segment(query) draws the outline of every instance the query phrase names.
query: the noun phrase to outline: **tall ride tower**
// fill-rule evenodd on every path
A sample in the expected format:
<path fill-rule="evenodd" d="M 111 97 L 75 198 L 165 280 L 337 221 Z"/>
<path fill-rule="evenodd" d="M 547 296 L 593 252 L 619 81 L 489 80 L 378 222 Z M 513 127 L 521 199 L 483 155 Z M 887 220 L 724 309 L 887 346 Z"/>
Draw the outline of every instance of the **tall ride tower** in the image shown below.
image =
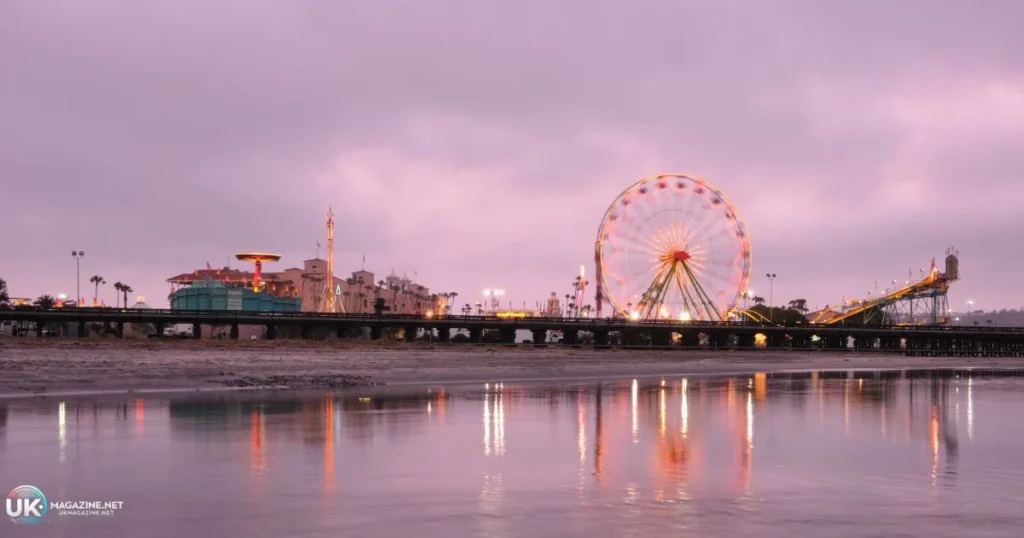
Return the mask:
<path fill-rule="evenodd" d="M 334 219 L 335 213 L 330 206 L 326 215 L 327 245 L 327 263 L 326 274 L 324 280 L 324 298 L 321 302 L 320 311 L 327 313 L 344 312 L 344 307 L 342 303 L 338 301 L 333 277 L 334 273 Z"/>

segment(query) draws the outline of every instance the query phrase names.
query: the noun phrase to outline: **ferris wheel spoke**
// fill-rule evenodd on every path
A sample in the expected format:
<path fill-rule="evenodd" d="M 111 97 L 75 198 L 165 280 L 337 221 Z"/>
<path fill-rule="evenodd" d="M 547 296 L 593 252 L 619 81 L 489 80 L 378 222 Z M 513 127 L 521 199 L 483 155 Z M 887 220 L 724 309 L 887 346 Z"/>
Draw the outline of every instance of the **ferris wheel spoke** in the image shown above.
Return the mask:
<path fill-rule="evenodd" d="M 704 267 L 699 270 L 701 271 L 693 271 L 699 276 L 705 276 L 705 275 L 717 277 L 726 281 L 730 280 L 728 271 L 722 272 L 724 269 L 716 265 L 713 265 L 709 267 Z"/>
<path fill-rule="evenodd" d="M 715 222 L 713 218 L 705 220 L 701 227 L 693 230 L 693 234 L 690 238 L 703 238 L 711 236 L 714 237 L 719 235 L 724 236 L 728 236 L 728 229 L 723 229 L 712 234 L 711 230 L 715 225 L 722 224 L 719 222 Z M 735 240 L 738 238 L 733 237 L 729 239 Z"/>
<path fill-rule="evenodd" d="M 694 274 L 684 264 L 684 269 L 690 281 L 694 286 L 697 292 L 699 298 L 710 318 L 718 317 L 720 322 L 721 317 L 711 298 L 707 293 L 704 288 Z"/>
<path fill-rule="evenodd" d="M 675 281 L 683 302 L 684 311 L 693 318 L 696 314 L 696 319 L 700 319 L 700 314 L 696 302 L 690 293 L 687 287 L 684 283 L 681 271 L 677 271 L 675 275 Z"/>
<path fill-rule="evenodd" d="M 621 235 L 630 240 L 633 245 L 639 245 L 645 247 L 644 252 L 651 255 L 658 255 L 661 251 L 656 243 L 649 239 L 644 237 L 632 234 L 624 230 L 618 230 L 619 235 Z M 630 251 L 631 252 L 635 251 L 635 249 Z"/>
<path fill-rule="evenodd" d="M 641 269 L 635 273 L 632 274 L 625 278 L 629 280 L 635 280 L 645 274 L 650 274 L 654 270 L 659 268 L 664 263 L 660 260 L 656 260 L 645 268 Z"/>
<path fill-rule="evenodd" d="M 613 228 L 612 232 L 628 236 L 629 239 L 634 242 L 638 242 L 646 245 L 653 249 L 657 249 L 657 244 L 649 237 L 642 235 L 642 230 L 635 227 L 631 230 L 628 230 L 626 226 Z M 628 225 L 628 221 L 623 223 Z"/>

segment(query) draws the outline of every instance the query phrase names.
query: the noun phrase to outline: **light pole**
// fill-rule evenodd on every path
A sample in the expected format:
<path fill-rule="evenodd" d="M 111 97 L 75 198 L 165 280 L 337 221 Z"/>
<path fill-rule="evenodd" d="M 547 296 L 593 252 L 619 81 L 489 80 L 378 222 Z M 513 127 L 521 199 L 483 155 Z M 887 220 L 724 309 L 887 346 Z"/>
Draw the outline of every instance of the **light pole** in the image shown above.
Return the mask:
<path fill-rule="evenodd" d="M 85 255 L 84 251 L 74 250 L 70 253 L 76 262 L 76 307 L 80 305 L 81 296 L 80 291 L 80 259 Z"/>
<path fill-rule="evenodd" d="M 500 297 L 505 296 L 505 291 L 502 289 L 492 289 L 488 288 L 483 290 L 484 299 L 483 303 L 484 307 L 489 306 L 492 311 L 498 311 L 500 306 Z"/>
<path fill-rule="evenodd" d="M 972 299 L 968 299 L 965 304 L 966 304 L 966 309 L 967 311 L 965 320 L 967 325 L 970 325 L 971 314 L 975 303 Z"/>
<path fill-rule="evenodd" d="M 767 273 L 766 276 L 769 280 L 770 285 L 769 304 L 769 321 L 773 323 L 773 308 L 774 310 L 773 291 L 774 281 L 777 276 L 775 273 Z"/>

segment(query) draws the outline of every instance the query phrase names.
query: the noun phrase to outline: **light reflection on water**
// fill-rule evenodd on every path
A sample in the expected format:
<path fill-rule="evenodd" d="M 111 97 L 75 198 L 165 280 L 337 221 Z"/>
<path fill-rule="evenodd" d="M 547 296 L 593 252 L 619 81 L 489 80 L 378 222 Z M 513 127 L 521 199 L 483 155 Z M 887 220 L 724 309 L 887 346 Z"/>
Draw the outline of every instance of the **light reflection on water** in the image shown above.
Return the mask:
<path fill-rule="evenodd" d="M 114 518 L 48 518 L 42 530 L 1 522 L 4 536 L 96 536 L 145 531 L 145 536 L 334 536 L 338 535 L 623 536 L 778 536 L 831 535 L 1015 536 L 1024 521 L 1018 514 L 1024 497 L 1019 456 L 1024 445 L 1024 382 L 1014 378 L 881 378 L 853 376 L 843 372 L 794 376 L 761 374 L 727 378 L 679 378 L 549 386 L 522 386 L 499 383 L 451 392 L 439 386 L 402 395 L 379 392 L 324 394 L 219 394 L 140 399 L 11 400 L 0 404 L 0 490 L 31 483 L 52 499 L 124 500 L 126 508 Z"/>

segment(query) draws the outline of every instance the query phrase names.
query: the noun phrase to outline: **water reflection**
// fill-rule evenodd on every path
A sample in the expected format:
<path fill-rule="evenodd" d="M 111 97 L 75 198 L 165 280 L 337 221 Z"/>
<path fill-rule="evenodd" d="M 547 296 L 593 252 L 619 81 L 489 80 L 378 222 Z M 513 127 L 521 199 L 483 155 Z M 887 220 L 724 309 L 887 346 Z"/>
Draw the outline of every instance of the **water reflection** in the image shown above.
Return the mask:
<path fill-rule="evenodd" d="M 485 456 L 500 456 L 505 454 L 504 433 L 505 420 L 504 409 L 504 396 L 505 390 L 503 384 L 498 383 L 492 387 L 488 385 L 484 395 L 483 410 L 484 432 L 483 430 Z"/>
<path fill-rule="evenodd" d="M 79 491 L 101 484 L 105 491 L 138 499 L 143 516 L 161 518 L 171 512 L 158 510 L 186 490 L 212 499 L 240 495 L 259 510 L 309 509 L 312 492 L 321 499 L 319 526 L 364 534 L 399 532 L 418 518 L 427 518 L 449 532 L 442 522 L 476 518 L 475 532 L 490 535 L 528 533 L 530 518 L 519 517 L 549 506 L 558 513 L 537 514 L 551 532 L 606 534 L 595 521 L 627 521 L 645 535 L 688 529 L 711 534 L 733 513 L 809 513 L 822 518 L 846 506 L 857 511 L 904 501 L 915 510 L 946 512 L 973 499 L 987 510 L 1016 495 L 1016 452 L 1024 446 L 1024 431 L 1007 426 L 1024 408 L 1020 380 L 895 373 L 819 372 L 804 374 L 759 374 L 724 378 L 681 378 L 530 387 L 498 383 L 452 393 L 437 387 L 397 395 L 381 392 L 326 394 L 224 394 L 124 400 L 10 401 L 0 408 L 0 439 L 6 439 L 0 475 L 55 491 Z M 242 524 L 247 508 L 223 515 L 225 527 L 257 535 L 288 530 Z M 658 517 L 674 521 L 673 526 L 640 529 Z M 396 519 L 389 515 L 396 498 L 407 513 Z M 154 477 L 143 493 L 137 477 Z M 960 446 L 961 426 L 969 447 Z M 571 488 L 573 501 L 559 496 Z M 710 512 L 693 503 L 712 503 Z"/>

